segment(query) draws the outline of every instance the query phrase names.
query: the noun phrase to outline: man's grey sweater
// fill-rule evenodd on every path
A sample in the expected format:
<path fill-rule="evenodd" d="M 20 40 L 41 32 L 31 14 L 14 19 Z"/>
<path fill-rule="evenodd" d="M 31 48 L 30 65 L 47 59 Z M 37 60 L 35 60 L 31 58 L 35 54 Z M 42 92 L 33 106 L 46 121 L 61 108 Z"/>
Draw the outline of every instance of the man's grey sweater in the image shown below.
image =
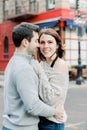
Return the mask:
<path fill-rule="evenodd" d="M 14 55 L 9 62 L 6 68 L 5 73 L 5 78 L 4 95 L 4 104 L 3 125 L 7 127 L 8 128 L 15 130 L 31 130 L 31 128 L 37 130 L 37 128 L 39 120 L 38 116 L 42 116 L 46 117 L 53 116 L 54 114 L 55 109 L 54 108 L 47 105 L 40 100 L 38 95 L 39 81 L 38 77 L 30 63 L 30 62 L 32 58 L 31 56 L 15 53 Z M 32 128 L 31 126 L 36 126 Z"/>

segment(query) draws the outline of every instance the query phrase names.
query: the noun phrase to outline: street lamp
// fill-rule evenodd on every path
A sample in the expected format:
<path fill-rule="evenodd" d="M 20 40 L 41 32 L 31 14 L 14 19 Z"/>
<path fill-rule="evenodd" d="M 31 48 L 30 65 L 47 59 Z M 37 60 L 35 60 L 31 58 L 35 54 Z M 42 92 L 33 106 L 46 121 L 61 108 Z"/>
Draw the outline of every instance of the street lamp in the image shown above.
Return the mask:
<path fill-rule="evenodd" d="M 81 39 L 84 34 L 84 27 L 85 23 L 86 23 L 84 19 L 85 19 L 86 15 L 85 17 L 85 14 L 80 14 L 79 7 L 79 0 L 76 0 L 76 4 L 75 1 L 75 0 L 74 1 L 72 0 L 70 1 L 75 3 L 73 4 L 72 5 L 71 9 L 73 7 L 74 10 L 76 10 L 76 15 L 74 21 L 74 22 L 77 26 L 77 30 L 78 40 L 78 62 L 77 71 L 77 75 L 76 84 L 80 84 L 79 85 L 83 82 L 84 82 L 84 80 L 82 76 L 82 72 L 83 66 L 81 63 L 81 49 L 80 45 Z"/>
<path fill-rule="evenodd" d="M 81 47 L 80 46 L 81 38 L 83 35 L 83 30 L 84 30 L 83 26 L 79 26 L 79 24 L 77 29 L 78 33 L 78 62 L 77 71 L 77 75 L 76 84 L 80 84 L 79 85 L 83 82 L 84 82 L 84 80 L 82 76 L 82 72 L 83 66 L 81 63 Z"/>

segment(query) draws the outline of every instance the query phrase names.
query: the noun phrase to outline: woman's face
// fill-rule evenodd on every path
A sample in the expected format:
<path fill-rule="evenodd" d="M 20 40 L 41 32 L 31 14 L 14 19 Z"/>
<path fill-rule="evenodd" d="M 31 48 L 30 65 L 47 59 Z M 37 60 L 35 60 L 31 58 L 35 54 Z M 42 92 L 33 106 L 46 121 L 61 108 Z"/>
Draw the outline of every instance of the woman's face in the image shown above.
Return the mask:
<path fill-rule="evenodd" d="M 39 45 L 41 53 L 43 54 L 45 58 L 50 58 L 56 51 L 58 47 L 58 46 L 54 37 L 50 35 L 46 34 L 42 34 L 40 38 L 40 42 Z"/>

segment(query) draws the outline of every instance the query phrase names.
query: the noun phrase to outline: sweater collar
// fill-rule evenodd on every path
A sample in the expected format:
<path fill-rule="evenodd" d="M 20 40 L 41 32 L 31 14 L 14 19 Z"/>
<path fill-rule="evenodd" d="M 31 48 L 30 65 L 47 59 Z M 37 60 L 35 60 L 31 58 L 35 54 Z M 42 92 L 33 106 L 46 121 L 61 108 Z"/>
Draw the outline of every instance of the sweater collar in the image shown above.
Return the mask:
<path fill-rule="evenodd" d="M 32 59 L 32 55 L 29 55 L 17 52 L 14 52 L 14 53 L 15 56 L 19 56 L 23 57 L 28 60 L 28 61 Z"/>

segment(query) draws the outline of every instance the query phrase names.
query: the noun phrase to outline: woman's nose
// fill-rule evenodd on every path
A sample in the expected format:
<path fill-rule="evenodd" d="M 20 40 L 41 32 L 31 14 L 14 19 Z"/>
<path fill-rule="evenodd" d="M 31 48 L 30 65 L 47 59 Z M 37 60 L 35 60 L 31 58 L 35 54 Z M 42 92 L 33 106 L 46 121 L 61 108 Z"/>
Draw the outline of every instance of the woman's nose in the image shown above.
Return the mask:
<path fill-rule="evenodd" d="M 46 43 L 45 42 L 44 47 L 48 47 L 48 43 Z"/>

